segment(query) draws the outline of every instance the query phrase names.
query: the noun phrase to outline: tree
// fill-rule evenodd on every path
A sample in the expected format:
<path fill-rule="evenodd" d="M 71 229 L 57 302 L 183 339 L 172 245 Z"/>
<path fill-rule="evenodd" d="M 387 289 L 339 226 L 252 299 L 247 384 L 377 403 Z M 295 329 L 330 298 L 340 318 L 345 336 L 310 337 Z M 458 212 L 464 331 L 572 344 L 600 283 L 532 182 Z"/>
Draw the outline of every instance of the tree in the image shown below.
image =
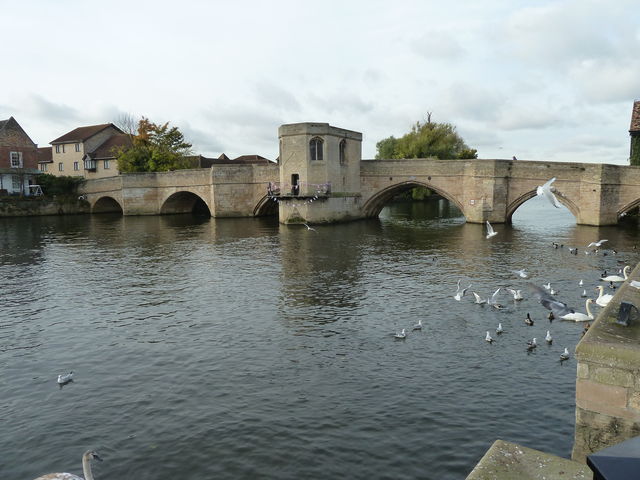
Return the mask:
<path fill-rule="evenodd" d="M 121 148 L 116 154 L 119 170 L 124 173 L 165 171 L 190 168 L 190 161 L 185 157 L 191 153 L 191 144 L 185 141 L 184 137 L 177 127 L 169 127 L 169 122 L 162 124 L 153 123 L 147 117 L 142 117 L 138 123 L 137 134 L 132 135 L 132 146 L 127 148 Z"/>
<path fill-rule="evenodd" d="M 377 151 L 376 159 L 391 158 L 424 158 L 435 157 L 441 159 L 468 158 L 477 158 L 477 150 L 469 148 L 456 131 L 455 127 L 448 123 L 431 122 L 431 112 L 428 112 L 427 121 L 422 123 L 418 121 L 411 127 L 411 131 L 397 139 L 392 136 L 382 140 L 376 144 Z"/>

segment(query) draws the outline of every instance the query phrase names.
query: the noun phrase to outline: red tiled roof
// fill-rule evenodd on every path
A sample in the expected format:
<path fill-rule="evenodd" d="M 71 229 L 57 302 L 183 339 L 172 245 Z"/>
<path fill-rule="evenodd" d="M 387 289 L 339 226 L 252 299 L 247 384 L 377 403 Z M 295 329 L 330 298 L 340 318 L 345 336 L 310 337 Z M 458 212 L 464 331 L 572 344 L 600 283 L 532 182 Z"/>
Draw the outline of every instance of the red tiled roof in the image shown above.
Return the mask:
<path fill-rule="evenodd" d="M 233 162 L 238 163 L 272 163 L 267 159 L 259 155 L 243 155 L 234 159 Z"/>
<path fill-rule="evenodd" d="M 632 112 L 630 128 L 629 132 L 632 133 L 636 132 L 640 132 L 640 100 L 636 100 L 634 103 Z"/>
<path fill-rule="evenodd" d="M 79 127 L 50 142 L 52 144 L 67 143 L 82 142 L 107 128 L 111 127 L 115 128 L 118 132 L 123 133 L 120 129 L 111 123 L 103 124 L 83 127 Z"/>
<path fill-rule="evenodd" d="M 37 151 L 38 153 L 38 163 L 51 163 L 52 161 L 52 147 L 38 147 Z"/>
<path fill-rule="evenodd" d="M 129 134 L 119 133 L 121 134 L 115 134 L 110 137 L 88 154 L 93 159 L 115 158 L 114 151 L 119 148 L 132 146 L 132 140 Z"/>

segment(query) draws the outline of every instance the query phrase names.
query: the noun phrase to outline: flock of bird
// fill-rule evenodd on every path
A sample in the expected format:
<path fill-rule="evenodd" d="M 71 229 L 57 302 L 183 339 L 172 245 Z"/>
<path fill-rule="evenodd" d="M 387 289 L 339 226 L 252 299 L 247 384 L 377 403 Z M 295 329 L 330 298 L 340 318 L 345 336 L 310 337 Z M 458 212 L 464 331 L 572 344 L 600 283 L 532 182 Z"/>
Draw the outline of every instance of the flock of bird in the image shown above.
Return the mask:
<path fill-rule="evenodd" d="M 609 293 L 605 293 L 604 285 L 598 285 L 594 290 L 599 292 L 597 299 L 588 298 L 587 290 L 583 287 L 581 297 L 585 298 L 585 313 L 576 311 L 565 303 L 555 298 L 558 293 L 549 281 L 541 287 L 529 281 L 526 286 L 529 293 L 538 300 L 541 305 L 549 311 L 548 318 L 550 323 L 557 318 L 563 320 L 578 322 L 589 322 L 595 318 L 594 312 L 590 309 L 593 304 L 603 307 L 607 305 L 614 296 Z M 505 287 L 498 287 L 492 295 L 485 298 L 473 290 L 474 303 L 480 305 L 488 305 L 498 310 L 504 309 L 505 305 L 499 299 L 501 291 L 508 292 L 515 303 L 524 299 L 526 294 L 520 289 Z M 617 274 L 609 274 L 605 271 L 600 277 L 600 281 L 609 283 L 609 288 L 616 289 L 615 283 L 623 282 L 628 279 L 628 273 L 631 267 L 627 265 Z M 541 186 L 537 187 L 537 195 L 545 197 L 555 208 L 561 208 L 554 193 L 555 189 L 552 185 L 556 178 L 553 178 Z M 455 293 L 452 297 L 457 301 L 461 301 L 472 287 L 471 282 L 464 287 L 458 279 Z M 584 251 L 586 255 L 598 254 L 601 248 L 608 240 L 602 239 L 597 241 L 589 243 Z M 490 223 L 486 220 L 486 239 L 489 240 L 498 234 Z M 526 350 L 530 352 L 537 348 L 537 338 L 534 337 L 526 343 Z M 529 279 L 529 273 L 524 269 L 511 271 L 520 279 Z M 405 340 L 408 334 L 405 328 L 393 335 L 396 340 Z M 565 347 L 560 356 L 560 362 L 570 359 L 569 349 Z M 490 331 L 486 331 L 485 341 L 491 345 L 496 341 Z M 506 331 L 499 322 L 494 334 L 499 337 Z M 534 322 L 529 312 L 523 322 L 528 326 L 533 326 Z M 544 341 L 551 346 L 553 341 L 551 333 L 548 329 Z M 578 247 L 571 247 L 568 251 L 575 256 L 578 252 Z M 553 249 L 564 248 L 564 245 L 552 242 Z M 412 330 L 422 330 L 421 320 Z M 618 253 L 612 248 L 609 252 L 602 252 L 602 255 Z M 630 282 L 636 288 L 640 289 L 640 282 Z M 585 286 L 582 278 L 578 283 L 579 288 Z M 589 328 L 590 323 L 586 323 L 582 334 Z"/>

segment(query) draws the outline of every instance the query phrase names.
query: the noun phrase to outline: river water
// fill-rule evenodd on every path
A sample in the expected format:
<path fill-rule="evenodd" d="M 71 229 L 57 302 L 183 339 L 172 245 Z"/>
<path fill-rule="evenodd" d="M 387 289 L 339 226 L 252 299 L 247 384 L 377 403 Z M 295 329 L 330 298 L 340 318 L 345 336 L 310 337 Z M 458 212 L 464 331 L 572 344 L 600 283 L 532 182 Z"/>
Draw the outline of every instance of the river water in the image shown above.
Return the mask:
<path fill-rule="evenodd" d="M 279 225 L 276 219 L 212 219 L 192 216 L 136 217 L 89 216 L 0 219 L 0 380 L 0 479 L 22 480 L 58 470 L 81 474 L 81 454 L 92 447 L 105 459 L 93 467 L 96 479 L 418 479 L 464 478 L 497 437 L 568 458 L 573 443 L 575 360 L 557 361 L 565 346 L 574 351 L 583 325 L 546 319 L 546 311 L 531 297 L 517 303 L 502 293 L 503 311 L 474 304 L 470 295 L 458 302 L 453 299 L 458 278 L 485 297 L 500 286 L 525 287 L 511 271 L 525 267 L 537 285 L 550 281 L 561 299 L 584 312 L 580 278 L 591 295 L 602 270 L 617 271 L 622 261 L 636 266 L 637 225 L 601 228 L 577 226 L 568 210 L 557 210 L 535 197 L 516 212 L 512 226 L 495 225 L 498 235 L 486 241 L 482 225 L 468 224 L 446 201 L 388 206 L 378 219 L 315 228 Z M 571 256 L 567 246 L 584 246 L 603 237 L 618 254 Z M 425 327 L 399 342 L 391 334 L 420 320 Z M 506 331 L 491 345 L 483 340 L 488 329 L 493 335 L 499 321 Z M 59 388 L 56 376 L 73 370 L 75 381 Z M 533 353 L 526 352 L 526 341 L 536 336 L 540 345 Z M 531 328 L 522 322 L 527 312 L 536 320 Z M 551 347 L 544 343 L 546 329 L 555 337 Z M 566 245 L 554 250 L 551 241 Z"/>

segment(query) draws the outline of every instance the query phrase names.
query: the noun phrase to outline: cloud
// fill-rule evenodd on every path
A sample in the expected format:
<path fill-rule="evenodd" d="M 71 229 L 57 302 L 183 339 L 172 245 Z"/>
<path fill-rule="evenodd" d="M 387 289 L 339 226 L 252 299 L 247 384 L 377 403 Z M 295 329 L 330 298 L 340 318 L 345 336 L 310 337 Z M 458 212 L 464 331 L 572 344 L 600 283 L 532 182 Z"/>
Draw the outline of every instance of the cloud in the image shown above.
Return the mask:
<path fill-rule="evenodd" d="M 466 51 L 461 45 L 455 36 L 447 31 L 432 30 L 427 32 L 420 37 L 411 42 L 412 50 L 419 55 L 427 59 L 443 59 L 452 60 L 457 59 L 465 55 Z"/>
<path fill-rule="evenodd" d="M 502 109 L 496 124 L 499 128 L 506 130 L 543 129 L 553 127 L 557 127 L 563 123 L 563 117 L 556 112 L 540 106 L 537 107 L 531 106 L 529 107 L 519 107 L 506 109 Z"/>
<path fill-rule="evenodd" d="M 189 123 L 183 123 L 179 128 L 183 134 L 187 142 L 192 143 L 193 146 L 192 150 L 197 154 L 203 154 L 204 151 L 208 155 L 224 151 L 224 144 L 213 135 L 197 128 L 192 127 Z"/>
<path fill-rule="evenodd" d="M 67 124 L 73 121 L 79 121 L 81 117 L 79 111 L 74 108 L 64 104 L 56 103 L 50 101 L 37 94 L 31 94 L 28 98 L 28 106 L 32 113 L 37 116 L 46 121 L 62 124 Z"/>
<path fill-rule="evenodd" d="M 600 102 L 612 102 L 627 101 L 638 96 L 640 89 L 640 58 L 612 58 L 583 61 L 572 69 L 570 75 L 575 84 L 579 86 L 587 101 Z M 634 48 L 635 53 L 639 49 Z"/>
<path fill-rule="evenodd" d="M 255 85 L 255 89 L 258 96 L 258 102 L 264 106 L 270 106 L 276 108 L 281 111 L 290 112 L 296 112 L 300 111 L 300 105 L 298 101 L 290 91 L 283 88 L 279 85 L 266 81 L 261 81 Z"/>

